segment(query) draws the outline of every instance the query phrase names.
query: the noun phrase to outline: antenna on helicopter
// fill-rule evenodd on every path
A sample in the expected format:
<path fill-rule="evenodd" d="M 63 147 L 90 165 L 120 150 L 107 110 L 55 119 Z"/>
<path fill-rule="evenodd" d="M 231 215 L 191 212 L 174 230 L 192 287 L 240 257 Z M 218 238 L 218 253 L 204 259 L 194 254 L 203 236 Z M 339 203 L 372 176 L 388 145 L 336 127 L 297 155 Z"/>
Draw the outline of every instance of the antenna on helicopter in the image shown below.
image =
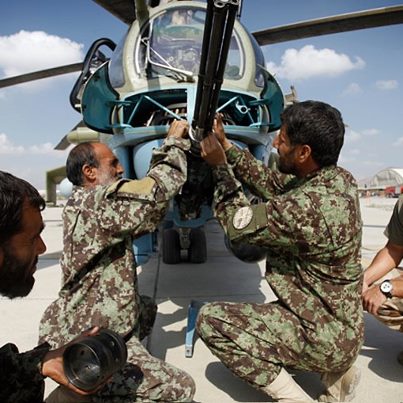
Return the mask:
<path fill-rule="evenodd" d="M 298 99 L 297 92 L 294 85 L 291 85 L 290 88 L 291 93 L 285 94 L 285 102 L 286 106 L 288 106 L 298 102 Z"/>

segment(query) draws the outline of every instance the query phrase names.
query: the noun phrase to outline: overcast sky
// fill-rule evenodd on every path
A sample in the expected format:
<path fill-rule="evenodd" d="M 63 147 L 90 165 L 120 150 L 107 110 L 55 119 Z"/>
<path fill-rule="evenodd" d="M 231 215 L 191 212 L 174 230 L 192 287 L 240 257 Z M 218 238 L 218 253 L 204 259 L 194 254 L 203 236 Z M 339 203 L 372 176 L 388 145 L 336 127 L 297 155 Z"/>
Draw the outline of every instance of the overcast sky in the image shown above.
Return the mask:
<path fill-rule="evenodd" d="M 401 94 L 403 83 L 403 24 L 393 26 L 336 34 L 263 47 L 268 69 L 274 73 L 285 93 L 289 92 L 290 85 L 295 85 L 299 100 L 313 99 L 325 101 L 340 109 L 348 126 L 345 144 L 339 163 L 353 173 L 357 179 L 366 178 L 387 167 L 403 167 L 403 99 Z M 126 25 L 90 0 L 19 0 L 3 4 L 0 16 L 0 78 L 54 66 L 82 61 L 90 45 L 99 37 L 109 37 L 117 43 L 126 32 Z M 80 115 L 70 106 L 68 97 L 78 74 L 73 73 L 65 76 L 39 81 L 0 90 L 0 168 L 28 180 L 42 190 L 45 186 L 45 171 L 65 164 L 66 152 L 52 150 L 61 137 L 72 129 L 80 119 Z M 251 31 L 313 18 L 399 4 L 403 1 L 357 0 L 282 0 L 244 0 L 241 22 Z"/>

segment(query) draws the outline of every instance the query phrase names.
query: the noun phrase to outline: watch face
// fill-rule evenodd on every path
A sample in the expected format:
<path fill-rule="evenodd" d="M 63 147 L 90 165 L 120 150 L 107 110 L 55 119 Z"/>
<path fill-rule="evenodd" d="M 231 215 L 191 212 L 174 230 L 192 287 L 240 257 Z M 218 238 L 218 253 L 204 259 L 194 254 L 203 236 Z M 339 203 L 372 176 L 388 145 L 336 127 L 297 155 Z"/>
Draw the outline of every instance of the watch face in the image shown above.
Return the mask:
<path fill-rule="evenodd" d="M 392 289 L 392 286 L 390 282 L 389 281 L 385 281 L 381 284 L 380 288 L 383 293 L 390 293 Z"/>

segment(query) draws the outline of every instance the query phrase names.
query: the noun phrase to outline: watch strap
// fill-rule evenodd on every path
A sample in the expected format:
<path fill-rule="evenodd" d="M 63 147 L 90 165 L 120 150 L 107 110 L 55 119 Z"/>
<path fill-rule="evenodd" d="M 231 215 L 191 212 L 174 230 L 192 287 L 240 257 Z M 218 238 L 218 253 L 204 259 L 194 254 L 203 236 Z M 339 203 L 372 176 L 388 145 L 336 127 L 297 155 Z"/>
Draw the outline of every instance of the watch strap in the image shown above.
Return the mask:
<path fill-rule="evenodd" d="M 380 290 L 387 298 L 391 298 L 393 297 L 391 292 L 393 288 L 391 282 L 390 284 L 390 280 L 384 280 L 380 285 Z M 387 291 L 386 292 L 383 288 L 383 284 L 388 284 L 389 287 L 386 287 L 390 289 Z"/>

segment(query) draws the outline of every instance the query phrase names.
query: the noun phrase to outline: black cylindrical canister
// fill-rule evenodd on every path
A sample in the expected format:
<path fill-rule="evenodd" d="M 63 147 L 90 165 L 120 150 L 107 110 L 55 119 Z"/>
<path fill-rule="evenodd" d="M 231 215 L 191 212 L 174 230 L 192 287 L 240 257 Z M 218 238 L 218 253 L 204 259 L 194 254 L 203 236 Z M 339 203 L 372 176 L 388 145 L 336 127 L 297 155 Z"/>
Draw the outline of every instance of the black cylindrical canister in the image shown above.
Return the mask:
<path fill-rule="evenodd" d="M 89 391 L 94 389 L 105 381 L 114 373 L 120 369 L 125 365 L 127 358 L 127 350 L 126 345 L 122 337 L 117 333 L 107 329 L 101 329 L 97 335 L 86 337 L 68 346 L 65 350 L 63 357 L 65 374 L 71 384 L 85 391 Z"/>

